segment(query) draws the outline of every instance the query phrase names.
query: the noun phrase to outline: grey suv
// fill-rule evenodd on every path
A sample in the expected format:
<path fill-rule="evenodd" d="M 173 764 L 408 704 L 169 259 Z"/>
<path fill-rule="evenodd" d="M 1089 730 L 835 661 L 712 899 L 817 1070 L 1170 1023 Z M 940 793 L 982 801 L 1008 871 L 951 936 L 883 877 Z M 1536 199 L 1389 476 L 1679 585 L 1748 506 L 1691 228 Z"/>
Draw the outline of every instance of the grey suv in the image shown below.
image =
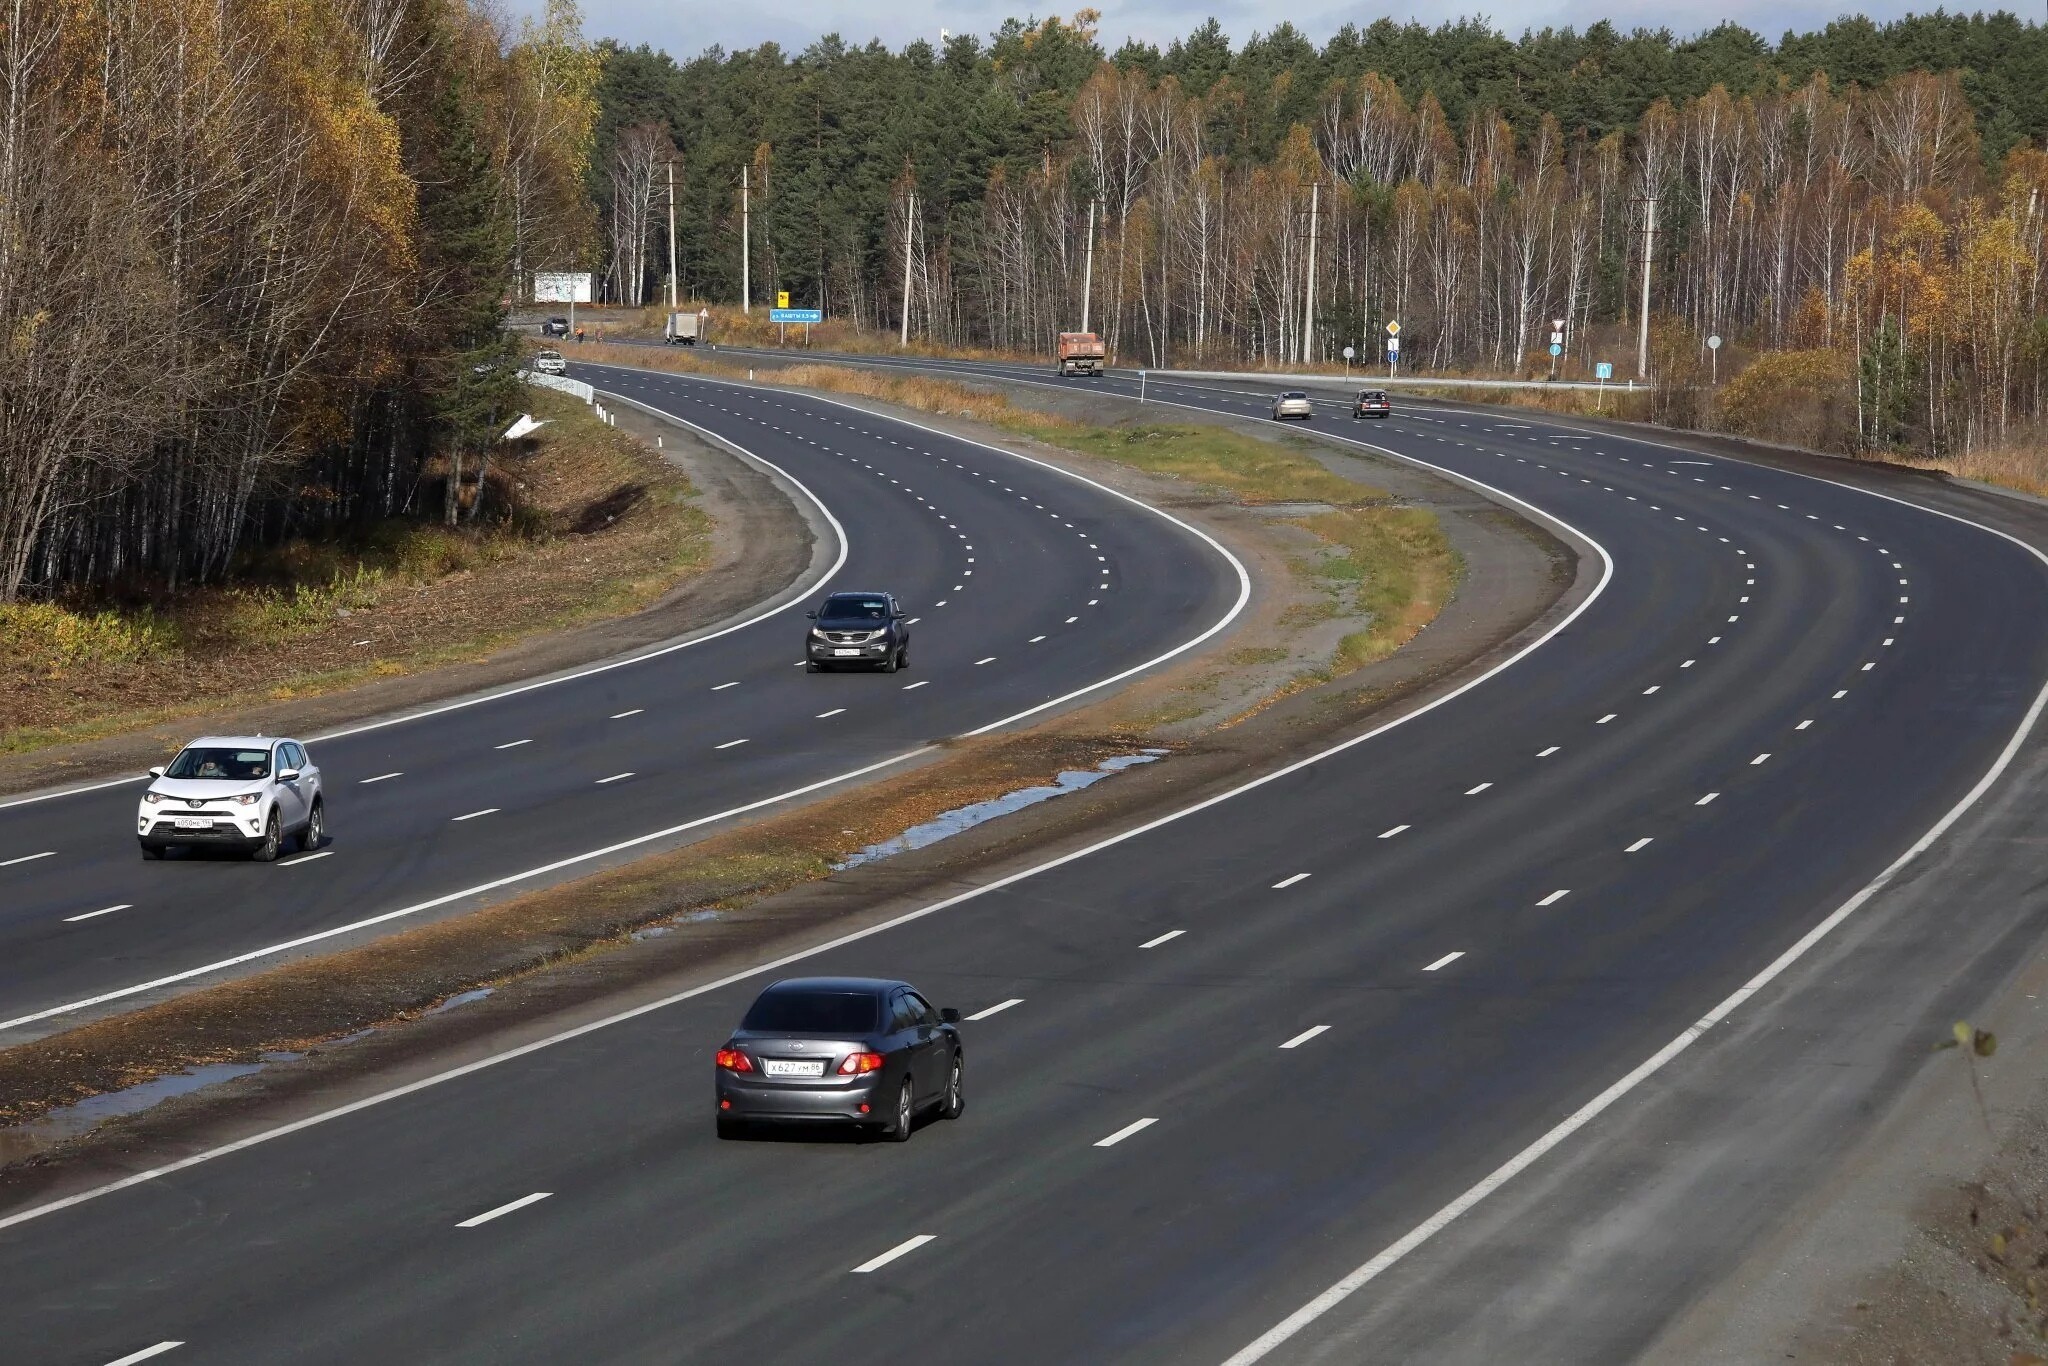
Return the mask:
<path fill-rule="evenodd" d="M 806 635 L 806 663 L 809 673 L 841 665 L 858 665 L 892 673 L 909 665 L 909 632 L 904 612 L 892 595 L 876 592 L 840 592 L 829 595 L 817 609 L 806 614 L 814 623 Z"/>

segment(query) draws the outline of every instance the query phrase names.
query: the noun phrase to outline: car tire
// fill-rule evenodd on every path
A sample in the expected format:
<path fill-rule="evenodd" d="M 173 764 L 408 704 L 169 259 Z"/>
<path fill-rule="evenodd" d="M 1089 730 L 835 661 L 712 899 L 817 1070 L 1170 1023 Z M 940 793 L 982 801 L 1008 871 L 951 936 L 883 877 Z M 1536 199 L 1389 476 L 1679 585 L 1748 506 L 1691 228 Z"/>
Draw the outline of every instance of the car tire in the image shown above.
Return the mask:
<path fill-rule="evenodd" d="M 724 1114 L 719 1114 L 716 1119 L 716 1134 L 720 1140 L 736 1140 L 745 1136 L 746 1130 L 744 1121 Z"/>
<path fill-rule="evenodd" d="M 274 808 L 267 821 L 264 839 L 252 852 L 252 859 L 257 862 L 266 863 L 274 861 L 279 855 L 282 844 L 282 835 L 279 820 Z"/>
<path fill-rule="evenodd" d="M 907 644 L 898 652 L 897 662 L 900 669 L 906 670 L 910 667 L 908 655 Z"/>
<path fill-rule="evenodd" d="M 881 671 L 886 674 L 893 674 L 897 672 L 899 667 L 899 659 L 897 653 L 892 652 L 882 664 Z"/>
<path fill-rule="evenodd" d="M 964 1111 L 964 1067 L 962 1054 L 957 1051 L 953 1055 L 947 1085 L 939 1112 L 942 1118 L 952 1120 L 960 1118 Z"/>
<path fill-rule="evenodd" d="M 914 1094 L 911 1081 L 907 1076 L 903 1081 L 898 1093 L 895 1116 L 884 1129 L 884 1136 L 891 1142 L 905 1142 L 910 1138 L 915 1118 Z"/>
<path fill-rule="evenodd" d="M 310 852 L 319 849 L 325 842 L 326 834 L 324 822 L 324 802 L 316 798 L 310 810 L 307 822 L 298 836 L 298 849 L 303 852 Z"/>

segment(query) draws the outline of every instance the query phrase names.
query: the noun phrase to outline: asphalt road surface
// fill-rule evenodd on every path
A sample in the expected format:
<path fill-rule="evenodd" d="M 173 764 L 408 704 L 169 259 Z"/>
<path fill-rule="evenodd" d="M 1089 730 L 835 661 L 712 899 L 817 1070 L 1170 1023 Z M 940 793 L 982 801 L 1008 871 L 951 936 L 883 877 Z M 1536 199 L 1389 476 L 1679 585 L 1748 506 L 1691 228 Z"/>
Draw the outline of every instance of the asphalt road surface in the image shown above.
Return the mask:
<path fill-rule="evenodd" d="M 1197 809 L 806 959 L 796 970 L 902 976 L 966 1013 L 968 1113 L 893 1146 L 816 1139 L 727 1143 L 712 1136 L 710 1057 L 763 979 L 736 980 L 77 1202 L 0 1217 L 0 1356 L 47 1361 L 361 1362 L 772 1361 L 1177 1362 L 1370 1358 L 1372 1341 L 1331 1349 L 1346 1318 L 1373 1299 L 1373 1269 L 1423 1241 L 1487 1178 L 1611 1099 L 1616 1082 L 1729 998 L 1964 801 L 2036 713 L 2048 665 L 2048 575 L 2039 556 L 1984 529 L 1827 481 L 1548 421 L 1406 405 L 1361 438 L 1500 489 L 1585 537 L 1600 589 L 1548 637 L 1424 712 Z M 1600 1342 L 1520 1342 L 1529 1361 L 1625 1361 L 1649 1331 L 1639 1322 Z M 1206 386 L 1151 387 L 1170 402 L 1262 413 L 1266 399 Z M 1429 1359 L 1426 1331 L 1390 1359 Z"/>
<path fill-rule="evenodd" d="M 786 472 L 838 528 L 825 579 L 742 627 L 620 667 L 577 671 L 550 686 L 500 690 L 474 705 L 422 708 L 423 718 L 309 738 L 327 793 L 328 844 L 266 866 L 214 855 L 144 863 L 133 838 L 140 780 L 0 805 L 0 1042 L 58 1026 L 104 996 L 130 1001 L 145 983 L 210 980 L 245 955 L 271 962 L 281 946 L 389 916 L 357 933 L 405 928 L 427 914 L 479 904 L 473 890 L 570 860 L 558 873 L 587 872 L 597 851 L 756 804 L 911 754 L 931 741 L 999 724 L 1153 661 L 1218 628 L 1244 601 L 1242 568 L 1192 528 L 1053 468 L 827 401 L 675 377 L 579 366 L 576 373 L 733 443 Z M 833 588 L 894 592 L 913 619 L 908 673 L 803 672 L 804 610 Z"/>

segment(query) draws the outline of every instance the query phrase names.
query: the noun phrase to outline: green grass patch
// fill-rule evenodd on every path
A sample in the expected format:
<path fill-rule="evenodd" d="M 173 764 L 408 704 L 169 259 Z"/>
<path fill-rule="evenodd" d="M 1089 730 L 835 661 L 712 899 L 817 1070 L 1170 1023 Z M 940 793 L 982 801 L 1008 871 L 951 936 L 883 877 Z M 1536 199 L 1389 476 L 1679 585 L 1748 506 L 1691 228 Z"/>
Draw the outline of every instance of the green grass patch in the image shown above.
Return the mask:
<path fill-rule="evenodd" d="M 1168 475 L 1229 492 L 1248 504 L 1313 502 L 1353 508 L 1388 501 L 1387 492 L 1331 473 L 1295 442 L 1259 439 L 1226 428 L 1193 424 L 1152 424 L 1094 427 L 1021 413 L 1003 424 L 1042 441 L 1159 474 Z"/>
<path fill-rule="evenodd" d="M 1366 628 L 1343 637 L 1336 662 L 1341 672 L 1380 660 L 1410 640 L 1435 617 L 1455 589 L 1462 567 L 1437 518 L 1425 509 L 1377 506 L 1344 510 L 1300 519 L 1301 524 L 1331 549 L 1316 563 L 1316 573 L 1333 587 L 1349 593 L 1353 610 L 1370 618 Z"/>

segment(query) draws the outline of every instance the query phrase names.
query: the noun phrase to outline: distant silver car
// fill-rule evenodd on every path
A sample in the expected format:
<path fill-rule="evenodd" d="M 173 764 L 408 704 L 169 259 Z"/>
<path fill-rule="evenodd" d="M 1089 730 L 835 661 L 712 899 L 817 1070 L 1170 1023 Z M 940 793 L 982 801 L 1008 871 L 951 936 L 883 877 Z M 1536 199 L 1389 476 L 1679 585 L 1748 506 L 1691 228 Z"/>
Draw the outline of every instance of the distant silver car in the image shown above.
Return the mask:
<path fill-rule="evenodd" d="M 1288 391 L 1277 396 L 1273 402 L 1271 415 L 1274 420 L 1284 420 L 1292 418 L 1306 421 L 1312 418 L 1312 405 L 1307 395 L 1300 391 Z"/>
<path fill-rule="evenodd" d="M 208 736 L 189 742 L 167 766 L 150 770 L 153 780 L 140 799 L 136 832 L 145 859 L 159 859 L 172 848 L 214 846 L 249 852 L 257 861 L 275 860 L 287 840 L 296 836 L 301 850 L 315 850 L 326 838 L 321 773 L 300 741 L 280 737 Z"/>
<path fill-rule="evenodd" d="M 567 364 L 560 352 L 552 350 L 541 350 L 535 357 L 533 368 L 540 373 L 554 375 L 566 374 Z"/>

